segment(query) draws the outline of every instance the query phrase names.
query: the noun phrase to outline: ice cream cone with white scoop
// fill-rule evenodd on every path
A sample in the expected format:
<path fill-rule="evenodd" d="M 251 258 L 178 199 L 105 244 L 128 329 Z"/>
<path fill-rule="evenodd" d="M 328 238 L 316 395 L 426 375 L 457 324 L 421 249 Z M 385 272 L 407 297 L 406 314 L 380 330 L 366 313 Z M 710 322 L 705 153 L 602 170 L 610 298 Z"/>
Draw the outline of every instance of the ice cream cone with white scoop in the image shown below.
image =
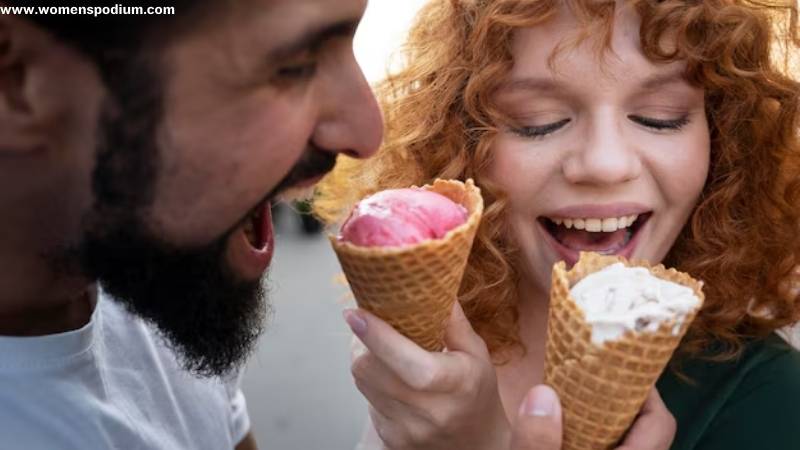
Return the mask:
<path fill-rule="evenodd" d="M 583 253 L 578 263 L 568 272 L 563 262 L 557 263 L 553 269 L 545 364 L 545 382 L 556 390 L 562 402 L 564 430 L 563 450 L 600 450 L 613 448 L 632 424 L 653 387 L 703 303 L 702 283 L 683 273 L 660 265 L 652 266 L 644 262 L 630 262 L 620 257 Z"/>

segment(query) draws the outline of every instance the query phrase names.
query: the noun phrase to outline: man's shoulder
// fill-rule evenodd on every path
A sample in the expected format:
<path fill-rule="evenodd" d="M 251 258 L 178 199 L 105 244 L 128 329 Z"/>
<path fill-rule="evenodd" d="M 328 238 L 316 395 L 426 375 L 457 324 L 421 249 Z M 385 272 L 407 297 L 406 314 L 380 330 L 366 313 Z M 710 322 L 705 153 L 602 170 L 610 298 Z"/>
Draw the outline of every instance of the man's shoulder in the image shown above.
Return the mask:
<path fill-rule="evenodd" d="M 137 376 L 148 379 L 151 384 L 158 385 L 159 383 L 176 384 L 178 389 L 210 389 L 216 392 L 224 392 L 223 382 L 217 378 L 199 378 L 184 370 L 176 353 L 153 324 L 143 320 L 109 297 L 105 295 L 101 299 L 102 343 L 106 365 L 123 366 L 140 372 Z"/>
<path fill-rule="evenodd" d="M 114 380 L 114 384 L 127 387 L 138 386 L 139 393 L 145 393 L 152 405 L 151 413 L 144 413 L 140 418 L 140 422 L 146 425 L 151 422 L 162 424 L 171 421 L 170 417 L 180 416 L 184 418 L 184 425 L 188 428 L 181 433 L 196 439 L 201 439 L 200 444 L 207 445 L 213 441 L 225 438 L 234 441 L 241 437 L 232 435 L 240 432 L 230 428 L 234 422 L 249 425 L 245 404 L 238 387 L 238 372 L 226 378 L 214 377 L 198 377 L 184 369 L 175 353 L 153 325 L 141 319 L 110 298 L 105 297 L 104 318 L 115 323 L 106 323 L 103 328 L 108 329 L 116 326 L 116 330 L 109 330 L 104 342 L 108 352 L 115 355 L 108 364 L 125 365 L 132 375 L 124 380 Z M 190 445 L 186 448 L 206 448 L 199 445 Z M 140 414 L 139 408 L 135 408 L 134 415 Z M 210 436 L 202 441 L 203 434 Z"/>
<path fill-rule="evenodd" d="M 94 328 L 94 340 L 89 351 L 59 365 L 0 373 L 0 435 L 13 434 L 20 448 L 44 449 L 127 448 L 230 448 L 233 440 L 230 429 L 231 402 L 220 379 L 201 379 L 183 371 L 173 353 L 160 337 L 154 328 L 107 297 L 101 297 L 92 324 Z"/>
<path fill-rule="evenodd" d="M 100 337 L 104 351 L 102 356 L 112 364 L 125 364 L 135 366 L 164 366 L 167 374 L 175 372 L 180 367 L 175 353 L 160 334 L 154 325 L 145 321 L 106 294 L 101 292 L 98 303 L 99 312 L 97 325 L 101 328 Z"/>

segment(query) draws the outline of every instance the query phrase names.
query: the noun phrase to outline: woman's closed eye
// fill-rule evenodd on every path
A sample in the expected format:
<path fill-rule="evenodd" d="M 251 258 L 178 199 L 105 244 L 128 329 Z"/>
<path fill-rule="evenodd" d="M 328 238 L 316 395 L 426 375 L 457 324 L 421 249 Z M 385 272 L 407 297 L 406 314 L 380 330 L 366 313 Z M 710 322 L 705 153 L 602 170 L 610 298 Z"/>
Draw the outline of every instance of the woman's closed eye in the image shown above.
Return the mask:
<path fill-rule="evenodd" d="M 510 128 L 512 132 L 522 137 L 535 139 L 544 137 L 561 129 L 572 121 L 569 118 L 543 125 L 531 126 L 523 126 Z"/>
<path fill-rule="evenodd" d="M 661 119 L 632 114 L 628 116 L 628 119 L 637 124 L 657 131 L 675 131 L 680 129 L 689 124 L 689 115 L 685 114 L 674 119 Z"/>

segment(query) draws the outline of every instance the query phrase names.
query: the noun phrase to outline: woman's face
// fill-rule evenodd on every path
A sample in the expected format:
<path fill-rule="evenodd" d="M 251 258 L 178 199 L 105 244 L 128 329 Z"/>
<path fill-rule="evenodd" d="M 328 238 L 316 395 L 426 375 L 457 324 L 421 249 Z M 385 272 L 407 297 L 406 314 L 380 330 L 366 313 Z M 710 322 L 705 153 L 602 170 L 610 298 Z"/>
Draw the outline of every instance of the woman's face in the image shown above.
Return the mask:
<path fill-rule="evenodd" d="M 653 64 L 643 55 L 639 40 L 640 19 L 630 8 L 618 7 L 610 51 L 598 54 L 599 41 L 591 38 L 579 46 L 569 46 L 580 24 L 566 8 L 546 24 L 517 31 L 513 44 L 514 66 L 506 83 L 500 88 L 495 99 L 509 120 L 494 142 L 491 176 L 509 195 L 509 218 L 514 237 L 524 255 L 522 273 L 524 284 L 547 291 L 553 264 L 561 259 L 574 265 L 581 250 L 656 261 L 663 260 L 688 218 L 705 184 L 709 165 L 709 131 L 704 109 L 704 91 L 689 84 L 683 77 L 683 63 Z M 566 44 L 551 65 L 547 61 L 562 42 Z"/>

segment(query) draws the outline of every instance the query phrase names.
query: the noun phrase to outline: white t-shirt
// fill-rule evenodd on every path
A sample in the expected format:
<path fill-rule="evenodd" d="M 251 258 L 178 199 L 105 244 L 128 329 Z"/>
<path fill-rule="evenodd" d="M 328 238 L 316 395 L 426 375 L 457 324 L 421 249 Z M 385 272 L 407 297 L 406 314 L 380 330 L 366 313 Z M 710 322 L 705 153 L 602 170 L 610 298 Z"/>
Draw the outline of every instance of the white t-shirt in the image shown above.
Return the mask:
<path fill-rule="evenodd" d="M 79 330 L 55 335 L 27 338 L 0 337 L 0 450 L 53 450 L 219 450 L 232 449 L 244 438 L 250 427 L 244 396 L 238 386 L 238 380 L 199 379 L 181 370 L 173 354 L 147 324 L 101 294 L 89 324 Z"/>

